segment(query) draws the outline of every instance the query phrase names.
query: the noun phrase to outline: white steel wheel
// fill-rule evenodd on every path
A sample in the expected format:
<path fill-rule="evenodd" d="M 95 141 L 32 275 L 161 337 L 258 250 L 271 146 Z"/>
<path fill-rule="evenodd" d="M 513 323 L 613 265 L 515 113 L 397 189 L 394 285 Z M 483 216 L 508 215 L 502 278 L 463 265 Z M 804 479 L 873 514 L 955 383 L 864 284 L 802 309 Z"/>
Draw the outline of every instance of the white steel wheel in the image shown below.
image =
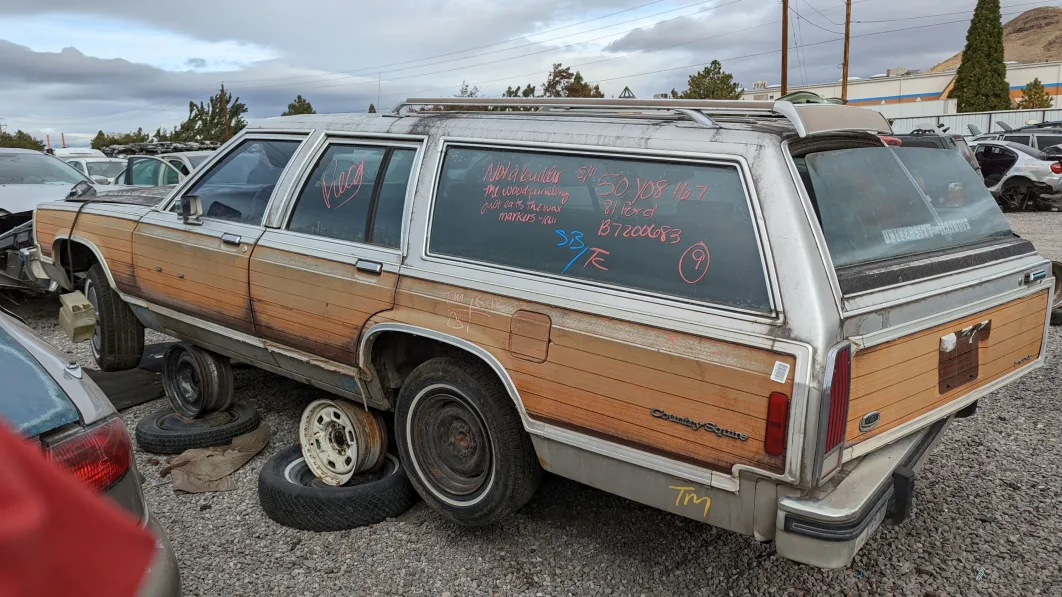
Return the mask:
<path fill-rule="evenodd" d="M 386 454 L 386 430 L 382 418 L 377 414 L 351 402 L 339 399 L 321 399 L 313 402 L 304 410 L 300 421 L 299 432 L 301 450 L 307 466 L 320 481 L 330 486 L 337 487 L 345 484 L 357 474 L 376 470 L 384 461 Z"/>

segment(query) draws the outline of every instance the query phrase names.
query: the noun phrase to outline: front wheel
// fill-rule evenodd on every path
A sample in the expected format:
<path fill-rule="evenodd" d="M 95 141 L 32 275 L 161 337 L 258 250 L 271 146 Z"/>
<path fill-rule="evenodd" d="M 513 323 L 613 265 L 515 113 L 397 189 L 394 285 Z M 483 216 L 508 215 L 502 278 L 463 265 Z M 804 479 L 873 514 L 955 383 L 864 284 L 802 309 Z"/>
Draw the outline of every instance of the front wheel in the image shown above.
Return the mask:
<path fill-rule="evenodd" d="M 499 521 L 525 505 L 533 495 L 541 477 L 541 471 L 529 436 L 509 395 L 495 375 L 477 360 L 440 356 L 418 366 L 403 383 L 396 406 L 395 431 L 400 457 L 410 479 L 420 496 L 434 509 L 455 522 L 470 526 L 481 526 Z"/>
<path fill-rule="evenodd" d="M 143 356 L 145 331 L 143 326 L 126 303 L 110 285 L 101 265 L 97 263 L 89 269 L 84 284 L 83 293 L 96 312 L 96 325 L 94 334 L 90 342 L 94 358 L 101 370 L 110 372 L 132 369 L 138 366 Z"/>

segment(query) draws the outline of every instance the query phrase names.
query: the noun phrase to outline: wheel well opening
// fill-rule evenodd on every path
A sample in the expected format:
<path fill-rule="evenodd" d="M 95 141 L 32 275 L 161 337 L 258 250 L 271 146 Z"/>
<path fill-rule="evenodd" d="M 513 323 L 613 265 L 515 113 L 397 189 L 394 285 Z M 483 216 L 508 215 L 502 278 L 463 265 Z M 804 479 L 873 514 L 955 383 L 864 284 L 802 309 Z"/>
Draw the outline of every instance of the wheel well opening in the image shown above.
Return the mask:
<path fill-rule="evenodd" d="M 79 242 L 66 239 L 61 239 L 56 242 L 53 252 L 57 262 L 62 266 L 71 282 L 76 284 L 76 277 L 86 272 L 98 261 L 94 252 L 87 246 Z"/>
<path fill-rule="evenodd" d="M 435 357 L 469 355 L 470 353 L 450 344 L 429 338 L 401 332 L 382 332 L 372 341 L 370 361 L 386 399 L 392 406 L 396 403 L 398 392 L 405 380 L 416 367 Z"/>

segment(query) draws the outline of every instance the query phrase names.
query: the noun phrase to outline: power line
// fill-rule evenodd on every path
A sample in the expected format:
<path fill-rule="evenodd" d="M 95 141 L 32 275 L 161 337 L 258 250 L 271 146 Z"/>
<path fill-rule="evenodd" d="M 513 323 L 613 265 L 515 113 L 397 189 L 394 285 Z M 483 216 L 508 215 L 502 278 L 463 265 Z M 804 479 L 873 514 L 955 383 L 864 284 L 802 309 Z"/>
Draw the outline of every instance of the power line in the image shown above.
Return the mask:
<path fill-rule="evenodd" d="M 454 58 L 399 68 L 379 71 L 380 72 L 394 72 L 414 69 L 441 64 L 469 59 L 481 56 L 496 54 L 499 52 L 504 52 L 516 50 L 530 46 L 539 45 L 592 32 L 639 21 L 656 16 L 671 13 L 706 4 L 716 0 L 702 0 L 702 1 L 640 17 L 603 26 L 575 33 L 568 34 L 550 39 L 533 42 L 510 48 L 501 49 L 490 52 L 480 53 L 462 57 Z M 309 79 L 332 75 L 344 75 L 348 78 L 363 76 L 356 74 L 364 72 L 368 74 L 375 74 L 375 69 L 381 69 L 385 67 L 364 67 L 366 68 L 356 69 L 349 71 L 332 71 L 319 75 L 309 75 L 287 79 L 288 82 L 300 79 Z M 634 28 L 604 36 L 590 40 L 586 40 L 576 43 L 586 43 L 600 39 L 640 29 L 642 27 L 634 27 Z M 451 55 L 457 53 L 462 53 L 469 50 L 463 50 L 465 51 L 453 52 L 406 62 L 411 62 L 424 60 Z M 259 79 L 247 79 L 239 82 L 245 82 L 258 80 L 260 81 L 279 80 L 276 78 L 263 78 Z M 515 38 L 502 43 L 508 43 L 512 41 L 516 41 L 527 38 L 525 37 Z M 673 19 L 668 19 L 652 24 L 655 25 L 661 22 L 666 22 Z M 721 6 L 714 6 L 707 10 L 713 10 Z M 640 8 L 656 2 L 654 2 L 635 8 Z M 680 15 L 678 18 L 691 15 Z M 597 19 L 592 19 L 584 22 L 590 22 Z M 535 35 L 541 35 L 542 33 L 532 34 Z M 629 10 L 619 12 L 629 12 Z M 392 63 L 396 65 L 402 63 Z M 707 11 L 698 11 L 702 13 Z M 491 47 L 489 46 L 480 46 L 483 47 Z M 612 13 L 614 15 L 620 13 Z M 723 7 L 729 4 L 724 4 Z M 506 60 L 513 58 L 507 58 Z"/>
<path fill-rule="evenodd" d="M 324 89 L 334 87 L 338 85 L 320 85 L 326 83 L 333 83 L 339 79 L 346 79 L 359 78 L 358 75 L 346 74 L 342 71 L 338 71 L 302 77 L 246 79 L 240 82 L 259 80 L 259 81 L 285 81 L 281 84 L 270 86 L 252 86 L 246 89 L 258 91 L 272 89 L 286 88 L 294 81 L 307 78 L 318 79 L 332 75 L 344 75 L 328 80 L 323 80 L 309 83 L 309 89 Z M 515 50 L 530 45 L 537 45 L 591 32 L 637 21 L 706 4 L 715 0 L 703 0 L 703 1 L 625 21 L 560 37 L 506 49 L 501 51 Z M 158 103 L 120 111 L 113 113 L 108 113 L 87 117 L 96 119 L 128 114 L 123 120 L 139 116 L 138 112 L 153 105 L 161 106 L 167 109 L 182 104 L 189 100 L 179 100 L 175 105 L 171 102 Z M 577 42 L 558 47 L 550 48 L 520 56 L 519 58 L 557 51 L 575 46 L 632 32 L 644 27 L 635 27 L 630 29 L 601 36 L 591 39 Z M 511 57 L 446 69 L 393 78 L 389 81 L 402 80 L 443 73 L 462 69 L 508 61 L 514 59 Z M 693 13 L 674 17 L 654 22 L 651 26 L 653 26 L 713 10 L 741 2 L 746 0 L 733 0 L 727 3 L 718 5 Z M 58 117 L 49 119 L 37 119 L 29 118 L 25 120 L 41 122 L 67 121 L 82 122 L 87 120 L 77 117 Z M 402 69 L 396 69 L 392 72 L 414 68 L 419 68 L 441 63 L 474 58 L 480 55 L 473 55 L 460 58 L 409 67 Z M 653 2 L 625 11 L 621 11 L 599 18 L 604 18 L 653 4 L 657 2 Z M 368 80 L 346 84 L 362 85 L 375 82 Z M 163 110 L 149 110 L 144 114 L 157 112 Z M 589 22 L 598 19 L 591 19 L 583 22 Z M 204 89 L 213 89 L 212 86 Z"/>
<path fill-rule="evenodd" d="M 596 64 L 629 57 L 637 54 L 650 53 L 705 40 L 743 32 L 753 29 L 779 23 L 777 21 L 763 23 L 743 29 L 655 48 L 643 50 L 622 55 L 579 64 L 571 65 L 573 68 Z M 867 33 L 851 36 L 857 38 L 885 34 L 966 22 L 967 19 L 928 24 Z M 501 81 L 519 79 L 524 77 L 533 76 L 542 72 L 537 70 L 532 73 L 509 75 L 495 79 L 470 83 L 474 85 L 479 85 Z M 668 72 L 687 68 L 702 67 L 709 63 L 697 64 L 671 68 L 642 73 L 623 75 L 630 77 L 634 77 L 663 72 Z M 383 95 L 379 97 L 391 97 L 454 88 L 453 84 L 443 87 L 413 92 L 407 92 Z M 781 50 L 773 50 L 742 56 L 727 58 L 722 60 L 737 60 L 776 53 Z M 804 44 L 803 47 L 814 46 L 841 41 L 841 38 L 837 38 Z M 76 123 L 87 122 L 104 117 L 100 115 L 81 118 L 71 117 Z M 591 81 L 595 83 L 599 83 L 624 78 L 621 76 Z M 363 97 L 348 98 L 349 102 L 372 97 Z M 123 111 L 118 113 L 128 112 L 145 109 L 146 105 L 139 108 Z M 45 121 L 45 119 L 36 119 L 28 118 L 19 120 L 36 121 Z M 165 110 L 144 111 L 145 114 L 160 112 Z M 438 73 L 430 72 L 415 76 L 427 76 Z M 322 88 L 350 85 L 348 83 L 323 87 Z M 1021 11 L 1014 11 L 1003 14 L 1007 15 L 1016 14 Z M 438 72 L 448 72 L 452 69 Z M 187 101 L 183 99 L 180 103 Z M 49 121 L 58 119 L 47 119 Z"/>

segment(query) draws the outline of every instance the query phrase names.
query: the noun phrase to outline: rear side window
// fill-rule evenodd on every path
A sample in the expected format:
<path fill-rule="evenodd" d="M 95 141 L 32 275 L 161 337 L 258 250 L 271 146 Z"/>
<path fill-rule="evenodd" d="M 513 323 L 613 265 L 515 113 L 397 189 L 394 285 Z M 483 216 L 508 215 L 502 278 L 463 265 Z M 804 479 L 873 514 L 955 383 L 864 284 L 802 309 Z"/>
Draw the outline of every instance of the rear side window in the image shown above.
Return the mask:
<path fill-rule="evenodd" d="M 1049 147 L 1062 144 L 1062 135 L 1037 135 L 1037 146 L 1042 150 Z"/>
<path fill-rule="evenodd" d="M 748 198 L 740 171 L 734 164 L 678 162 L 518 150 L 453 147 L 446 150 L 433 210 L 429 242 L 430 253 L 704 302 L 756 312 L 771 312 L 771 301 Z"/>
<path fill-rule="evenodd" d="M 834 265 L 838 268 L 873 261 L 953 248 L 990 239 L 1014 236 L 988 189 L 958 152 L 906 147 L 867 147 L 815 153 L 796 159 L 797 167 L 814 202 Z"/>
<path fill-rule="evenodd" d="M 288 228 L 293 231 L 342 240 L 394 248 L 400 245 L 402 217 L 408 184 L 415 156 L 415 149 L 348 145 L 332 145 L 326 150 L 303 187 L 296 202 Z"/>
<path fill-rule="evenodd" d="M 1028 135 L 1007 135 L 1002 138 L 1003 141 L 1018 143 L 1025 145 L 1030 145 L 1031 141 L 1031 137 Z"/>

